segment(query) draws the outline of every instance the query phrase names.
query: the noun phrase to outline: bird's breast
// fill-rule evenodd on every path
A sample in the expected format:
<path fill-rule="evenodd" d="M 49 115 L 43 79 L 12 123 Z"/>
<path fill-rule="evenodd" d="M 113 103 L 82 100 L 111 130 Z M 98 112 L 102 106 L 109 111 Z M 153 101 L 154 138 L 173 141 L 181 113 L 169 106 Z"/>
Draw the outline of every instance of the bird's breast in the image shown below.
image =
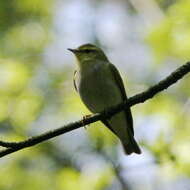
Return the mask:
<path fill-rule="evenodd" d="M 89 110 L 93 112 L 99 112 L 110 106 L 115 105 L 121 102 L 122 100 L 121 93 L 117 85 L 114 80 L 111 72 L 108 67 L 108 65 L 104 64 L 106 65 L 99 65 L 99 67 L 96 66 L 95 68 L 90 68 L 90 70 L 86 70 L 86 73 L 81 73 L 81 76 L 78 82 L 78 89 L 82 100 Z"/>

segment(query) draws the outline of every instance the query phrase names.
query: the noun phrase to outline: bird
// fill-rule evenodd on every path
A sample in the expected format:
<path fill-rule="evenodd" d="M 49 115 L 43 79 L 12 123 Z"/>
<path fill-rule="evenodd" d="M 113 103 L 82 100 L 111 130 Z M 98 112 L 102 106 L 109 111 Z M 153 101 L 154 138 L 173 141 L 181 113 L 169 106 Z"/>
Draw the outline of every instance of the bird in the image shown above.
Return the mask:
<path fill-rule="evenodd" d="M 88 43 L 82 45 L 75 49 L 67 48 L 75 55 L 77 62 L 77 69 L 74 73 L 74 81 L 73 79 L 75 89 L 79 94 L 82 101 L 86 106 L 92 113 L 98 113 L 112 106 L 116 105 L 125 101 L 128 99 L 126 93 L 122 78 L 117 68 L 110 62 L 105 54 L 102 49 L 92 44 Z M 133 120 L 131 111 L 129 106 L 125 110 L 112 116 L 111 118 L 101 120 L 102 123 L 107 127 L 119 138 L 121 143 L 123 146 L 125 154 L 129 155 L 133 153 L 140 154 L 141 151 L 134 137 Z"/>

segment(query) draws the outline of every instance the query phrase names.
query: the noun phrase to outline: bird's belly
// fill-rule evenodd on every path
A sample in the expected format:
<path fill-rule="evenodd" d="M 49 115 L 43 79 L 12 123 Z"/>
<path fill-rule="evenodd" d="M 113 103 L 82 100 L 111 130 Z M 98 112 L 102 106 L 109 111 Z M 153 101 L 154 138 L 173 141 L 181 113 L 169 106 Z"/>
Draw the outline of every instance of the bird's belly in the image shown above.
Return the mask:
<path fill-rule="evenodd" d="M 98 112 L 102 111 L 106 108 L 117 104 L 123 101 L 122 100 L 122 99 L 120 91 L 115 82 L 110 79 L 110 80 L 105 79 L 105 75 L 97 74 L 99 75 L 92 75 L 87 78 L 83 80 L 82 79 L 79 86 L 79 90 L 81 98 L 84 103 L 88 108 L 91 112 Z"/>

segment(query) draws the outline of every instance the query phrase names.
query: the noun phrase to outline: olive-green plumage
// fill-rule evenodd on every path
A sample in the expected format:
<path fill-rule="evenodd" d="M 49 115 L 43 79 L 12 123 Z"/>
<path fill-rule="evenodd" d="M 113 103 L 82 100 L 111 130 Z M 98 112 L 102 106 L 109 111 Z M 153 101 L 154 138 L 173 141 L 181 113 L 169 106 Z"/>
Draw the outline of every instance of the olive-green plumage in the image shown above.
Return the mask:
<path fill-rule="evenodd" d="M 128 99 L 127 98 L 125 90 L 122 79 L 117 69 L 114 65 L 110 63 L 108 59 L 102 50 L 94 45 L 90 44 L 85 44 L 75 49 L 68 49 L 75 54 L 78 64 L 78 68 L 74 75 L 74 84 L 75 88 L 79 94 L 83 102 L 91 112 L 96 113 L 102 111 L 111 106 L 116 105 Z M 121 141 L 124 148 L 126 154 L 136 153 L 140 154 L 141 152 L 134 138 L 133 121 L 131 113 L 130 108 L 126 109 L 126 110 L 114 115 L 114 116 L 107 120 L 102 121 Z"/>

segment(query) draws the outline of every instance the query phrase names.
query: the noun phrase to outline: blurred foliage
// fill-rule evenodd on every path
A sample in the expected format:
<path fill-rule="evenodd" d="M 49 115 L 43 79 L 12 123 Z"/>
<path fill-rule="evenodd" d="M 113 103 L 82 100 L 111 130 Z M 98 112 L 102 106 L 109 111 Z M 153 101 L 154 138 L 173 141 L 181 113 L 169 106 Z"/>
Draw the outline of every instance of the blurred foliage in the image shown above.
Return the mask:
<path fill-rule="evenodd" d="M 6 1 L 0 0 L 0 130 L 2 139 L 13 141 L 20 140 L 39 133 L 62 125 L 66 122 L 74 121 L 83 115 L 89 113 L 74 90 L 72 82 L 73 68 L 64 65 L 61 69 L 54 67 L 48 67 L 44 59 L 43 53 L 54 37 L 53 29 L 56 9 L 54 0 L 18 0 Z M 115 174 L 114 167 L 119 165 L 121 154 L 118 150 L 118 139 L 105 127 L 98 121 L 85 129 L 74 131 L 30 149 L 22 151 L 1 159 L 0 188 L 4 190 L 30 189 L 34 190 L 49 189 L 63 190 L 84 189 L 100 190 L 107 189 L 122 189 L 122 179 Z M 146 134 L 140 138 L 144 148 L 150 153 L 163 176 L 176 176 L 185 175 L 190 177 L 190 159 L 189 155 L 190 140 L 189 136 L 190 130 L 189 125 L 190 121 L 189 117 L 190 111 L 187 99 L 190 95 L 189 84 L 190 78 L 186 77 L 180 84 L 151 100 L 146 104 L 133 109 L 135 118 L 143 117 L 145 123 L 143 127 Z M 161 67 L 165 68 L 168 64 L 160 64 L 166 63 L 169 58 L 178 62 L 190 59 L 189 51 L 190 47 L 190 0 L 157 0 L 158 5 L 163 9 L 165 16 L 160 23 L 152 26 L 146 39 L 153 51 L 154 57 L 157 63 L 159 62 Z M 151 135 L 158 121 L 159 129 L 153 140 L 149 141 L 146 135 Z M 150 84 L 156 81 L 155 76 L 151 78 L 144 77 L 145 83 Z M 158 73 L 158 68 L 155 64 L 152 72 Z M 150 132 L 146 128 L 147 124 L 152 126 Z M 103 5 L 102 1 L 96 1 L 96 5 Z M 114 28 L 110 22 L 110 29 Z M 121 0 L 115 3 L 123 3 Z M 132 11 L 132 15 L 137 14 Z"/>
<path fill-rule="evenodd" d="M 113 175 L 112 173 L 113 172 L 108 169 L 104 168 L 104 171 L 99 175 L 96 173 L 86 174 L 80 173 L 80 172 L 73 169 L 67 168 L 65 168 L 58 172 L 57 184 L 58 188 L 59 189 L 72 190 L 77 189 L 82 190 L 95 189 L 99 190 L 104 189 L 109 185 Z"/>
<path fill-rule="evenodd" d="M 190 47 L 190 21 L 189 23 L 190 17 L 189 11 L 190 7 L 190 1 L 188 0 L 179 0 L 174 4 L 170 6 L 166 12 L 166 14 L 165 18 L 158 26 L 154 27 L 149 36 L 148 39 L 153 49 L 155 56 L 155 57 L 158 61 L 162 61 L 169 57 L 173 57 L 178 58 L 185 61 L 190 59 L 189 49 Z"/>
<path fill-rule="evenodd" d="M 176 3 L 177 0 L 156 0 L 163 9 L 167 9 L 169 7 L 173 4 Z"/>
<path fill-rule="evenodd" d="M 188 75 L 187 77 L 178 84 L 175 90 L 169 91 L 168 95 L 164 94 L 148 103 L 148 115 L 154 107 L 154 112 L 161 114 L 163 118 L 167 119 L 167 125 L 165 125 L 161 131 L 159 136 L 151 146 L 148 146 L 154 155 L 155 159 L 161 166 L 161 168 L 167 175 L 175 177 L 179 175 L 186 175 L 190 178 L 190 160 L 188 155 L 189 149 L 189 145 L 190 139 L 188 134 L 190 133 L 189 122 L 189 108 L 188 99 L 187 99 L 190 95 L 189 85 L 190 79 Z M 190 56 L 189 52 L 190 46 L 190 1 L 186 0 L 180 0 L 178 1 L 173 1 L 176 3 L 171 2 L 170 6 L 166 10 L 165 14 L 165 18 L 156 26 L 151 29 L 147 38 L 147 42 L 149 43 L 153 51 L 156 63 L 159 63 L 162 68 L 166 66 L 169 60 L 178 63 L 183 63 L 190 60 Z"/>

